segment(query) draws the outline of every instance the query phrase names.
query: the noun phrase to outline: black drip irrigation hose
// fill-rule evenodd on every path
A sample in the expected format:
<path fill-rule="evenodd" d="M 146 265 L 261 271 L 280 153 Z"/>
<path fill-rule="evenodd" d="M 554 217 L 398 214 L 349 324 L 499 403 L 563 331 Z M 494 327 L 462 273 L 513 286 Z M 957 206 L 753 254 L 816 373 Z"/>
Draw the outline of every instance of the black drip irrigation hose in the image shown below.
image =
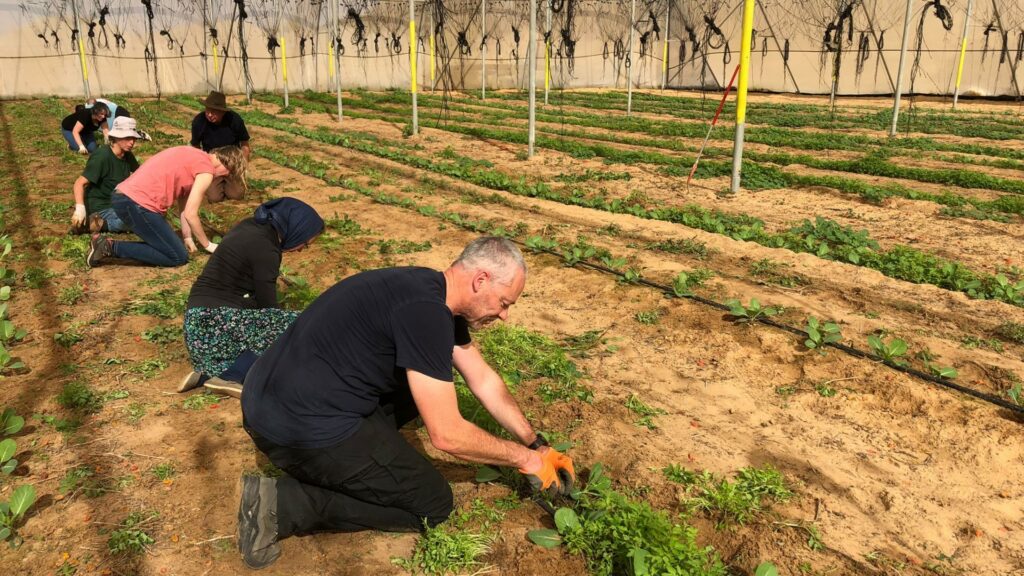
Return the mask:
<path fill-rule="evenodd" d="M 1024 416 L 1024 406 L 1020 406 L 993 395 L 985 393 L 921 371 L 911 367 L 903 366 L 841 343 L 823 343 L 822 346 L 828 346 L 858 358 L 870 360 L 924 381 L 954 390 Z M 728 313 L 731 309 L 724 304 L 693 294 L 677 295 L 671 287 L 641 278 L 630 282 L 659 290 L 674 298 L 685 298 Z M 754 319 L 759 323 L 785 331 L 804 338 L 809 338 L 808 333 L 798 328 L 766 318 L 760 317 Z M 592 269 L 624 279 L 624 274 L 605 266 L 580 260 L 574 266 Z M 525 247 L 534 252 L 541 252 L 563 259 L 561 254 L 550 249 L 530 247 L 523 242 L 512 239 L 512 241 Z"/>

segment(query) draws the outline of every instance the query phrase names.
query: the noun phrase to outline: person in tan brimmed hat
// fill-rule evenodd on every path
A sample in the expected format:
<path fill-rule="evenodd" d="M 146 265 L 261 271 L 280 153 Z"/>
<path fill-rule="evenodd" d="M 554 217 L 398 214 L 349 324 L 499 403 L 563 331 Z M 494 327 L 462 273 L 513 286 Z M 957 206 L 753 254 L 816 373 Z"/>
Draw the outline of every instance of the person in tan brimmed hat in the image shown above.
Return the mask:
<path fill-rule="evenodd" d="M 126 231 L 127 227 L 112 209 L 111 195 L 116 187 L 140 167 L 132 151 L 137 140 L 144 137 L 136 130 L 136 121 L 129 117 L 116 117 L 109 132 L 109 146 L 100 146 L 89 158 L 82 174 L 75 182 L 73 188 L 75 207 L 71 221 L 73 233 L 83 233 L 87 230 L 94 233 L 102 231 L 117 232 Z"/>
<path fill-rule="evenodd" d="M 225 146 L 238 146 L 248 160 L 251 154 L 250 137 L 243 120 L 240 115 L 230 110 L 227 105 L 225 95 L 217 91 L 211 91 L 203 102 L 205 110 L 194 117 L 192 124 L 191 146 L 201 149 L 206 152 Z M 218 178 L 211 186 L 219 189 L 224 196 L 230 199 L 240 199 L 243 192 L 229 179 Z"/>

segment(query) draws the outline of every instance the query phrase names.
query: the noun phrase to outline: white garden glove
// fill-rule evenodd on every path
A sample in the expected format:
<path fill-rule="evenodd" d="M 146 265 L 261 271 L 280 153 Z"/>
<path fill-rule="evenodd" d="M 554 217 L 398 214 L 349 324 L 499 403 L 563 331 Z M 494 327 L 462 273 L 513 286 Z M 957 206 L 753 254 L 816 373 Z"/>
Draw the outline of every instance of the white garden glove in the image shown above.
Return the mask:
<path fill-rule="evenodd" d="M 82 146 L 78 148 L 78 153 L 82 155 L 89 155 L 89 152 L 87 148 L 83 146 Z"/>
<path fill-rule="evenodd" d="M 217 248 L 219 244 L 212 242 L 208 242 L 208 243 L 205 248 L 205 249 L 208 253 L 213 254 Z"/>
<path fill-rule="evenodd" d="M 76 204 L 74 210 L 71 221 L 73 226 L 78 227 L 83 226 L 86 220 L 87 215 L 86 208 L 84 204 Z"/>

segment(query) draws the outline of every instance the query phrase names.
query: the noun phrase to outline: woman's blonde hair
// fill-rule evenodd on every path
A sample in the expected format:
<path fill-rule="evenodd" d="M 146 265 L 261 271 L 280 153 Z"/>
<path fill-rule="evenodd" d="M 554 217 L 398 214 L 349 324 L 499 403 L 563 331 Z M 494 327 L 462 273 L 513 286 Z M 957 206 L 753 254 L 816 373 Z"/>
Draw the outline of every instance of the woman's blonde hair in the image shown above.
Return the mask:
<path fill-rule="evenodd" d="M 209 152 L 217 157 L 230 174 L 228 178 L 238 183 L 238 184 L 244 192 L 248 192 L 248 187 L 246 179 L 246 174 L 248 161 L 242 149 L 239 146 L 232 145 L 215 148 Z"/>

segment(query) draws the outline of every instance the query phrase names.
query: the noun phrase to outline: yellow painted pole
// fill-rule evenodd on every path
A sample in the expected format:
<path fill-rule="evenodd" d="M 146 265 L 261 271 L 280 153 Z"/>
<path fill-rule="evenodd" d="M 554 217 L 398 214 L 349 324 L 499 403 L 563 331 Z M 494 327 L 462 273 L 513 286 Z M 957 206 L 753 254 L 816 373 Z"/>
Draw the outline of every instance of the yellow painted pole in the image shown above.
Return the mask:
<path fill-rule="evenodd" d="M 957 71 L 955 90 L 953 101 L 953 110 L 956 110 L 959 96 L 967 44 L 968 39 L 969 25 L 971 15 L 973 0 L 968 0 L 966 11 L 962 38 L 962 42 Z"/>
<path fill-rule="evenodd" d="M 665 39 L 663 44 L 662 65 L 662 80 L 661 87 L 663 91 L 666 86 L 667 81 L 668 63 L 668 37 L 666 33 Z"/>
<path fill-rule="evenodd" d="M 286 44 L 284 34 L 281 34 L 281 45 L 282 53 L 281 57 L 282 65 L 282 73 L 284 85 L 284 105 L 287 109 L 289 105 L 289 97 L 288 82 L 287 67 Z"/>
<path fill-rule="evenodd" d="M 334 41 L 332 37 L 329 43 L 329 78 L 333 80 L 335 73 L 334 60 Z"/>
<path fill-rule="evenodd" d="M 545 46 L 545 79 L 544 83 L 545 95 L 545 103 L 547 103 L 547 95 L 550 85 L 550 43 L 546 41 Z"/>
<path fill-rule="evenodd" d="M 79 48 L 79 52 L 81 63 L 83 81 L 87 83 L 88 81 L 88 72 L 86 56 L 84 50 L 84 44 L 79 33 L 78 42 Z"/>
<path fill-rule="evenodd" d="M 433 30 L 429 35 L 430 40 L 429 44 L 430 48 L 430 73 L 431 89 L 435 85 L 436 71 L 435 41 Z"/>
<path fill-rule="evenodd" d="M 418 135 L 418 117 L 417 94 L 417 81 L 416 74 L 417 70 L 418 50 L 416 44 L 415 7 L 415 0 L 409 0 L 409 36 L 410 40 L 409 44 L 410 48 L 410 88 L 412 103 L 412 122 L 411 131 L 412 135 Z"/>
<path fill-rule="evenodd" d="M 412 42 L 410 53 L 411 87 L 411 94 L 417 94 L 417 82 L 416 78 L 417 70 L 417 51 L 415 48 L 415 42 Z M 410 19 L 410 37 L 414 39 L 416 38 L 415 31 L 415 21 Z"/>
<path fill-rule="evenodd" d="M 214 76 L 219 78 L 219 53 L 218 44 L 216 40 L 211 38 L 211 51 L 213 55 L 214 65 Z"/>
<path fill-rule="evenodd" d="M 741 47 L 739 79 L 737 91 L 737 110 L 736 131 L 735 135 L 731 186 L 731 190 L 734 194 L 739 191 L 744 139 L 746 109 L 749 78 L 750 57 L 755 4 L 756 0 L 745 0 L 743 15 Z"/>

